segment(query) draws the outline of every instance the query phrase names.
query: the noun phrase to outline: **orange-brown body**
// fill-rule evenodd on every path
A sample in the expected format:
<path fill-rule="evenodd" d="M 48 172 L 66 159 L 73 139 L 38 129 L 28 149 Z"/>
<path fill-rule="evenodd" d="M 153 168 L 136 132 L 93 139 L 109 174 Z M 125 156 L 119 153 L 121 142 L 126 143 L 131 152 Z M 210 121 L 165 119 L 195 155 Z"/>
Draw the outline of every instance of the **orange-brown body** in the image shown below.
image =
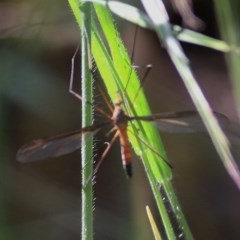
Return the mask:
<path fill-rule="evenodd" d="M 122 162 L 124 168 L 128 177 L 131 177 L 132 175 L 132 168 L 131 164 L 132 160 L 130 145 L 127 133 L 127 124 L 128 126 L 129 117 L 126 115 L 121 107 L 122 102 L 118 99 L 117 100 L 115 103 L 115 107 L 113 112 L 112 119 L 114 125 L 118 133 L 118 134 L 120 141 L 121 152 Z"/>
<path fill-rule="evenodd" d="M 127 126 L 120 126 L 122 127 L 118 127 L 119 138 L 120 140 L 121 154 L 122 162 L 123 166 L 126 171 L 128 177 L 131 177 L 132 175 L 132 158 L 131 154 L 130 145 L 127 133 Z"/>

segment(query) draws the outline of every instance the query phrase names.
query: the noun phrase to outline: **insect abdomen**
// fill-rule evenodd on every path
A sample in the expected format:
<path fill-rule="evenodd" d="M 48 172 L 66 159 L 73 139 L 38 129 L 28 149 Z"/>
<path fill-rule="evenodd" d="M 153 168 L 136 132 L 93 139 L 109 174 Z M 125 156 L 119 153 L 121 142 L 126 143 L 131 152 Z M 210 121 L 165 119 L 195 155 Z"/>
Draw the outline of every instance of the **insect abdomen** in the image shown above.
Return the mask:
<path fill-rule="evenodd" d="M 122 127 L 117 130 L 119 130 L 119 134 L 121 150 L 122 163 L 128 177 L 131 178 L 132 176 L 132 158 L 131 154 L 130 145 L 127 134 L 127 128 L 123 127 Z"/>

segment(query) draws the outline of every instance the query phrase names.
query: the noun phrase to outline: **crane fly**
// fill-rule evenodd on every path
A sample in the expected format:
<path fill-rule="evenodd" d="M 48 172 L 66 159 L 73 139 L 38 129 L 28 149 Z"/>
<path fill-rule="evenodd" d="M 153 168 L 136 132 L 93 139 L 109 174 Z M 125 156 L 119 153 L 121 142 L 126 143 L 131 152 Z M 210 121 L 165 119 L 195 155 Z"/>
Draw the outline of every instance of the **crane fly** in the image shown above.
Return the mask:
<path fill-rule="evenodd" d="M 132 176 L 131 158 L 131 153 L 127 130 L 128 123 L 132 121 L 143 121 L 156 123 L 157 127 L 162 131 L 177 133 L 185 133 L 206 131 L 200 117 L 196 111 L 188 111 L 176 112 L 160 113 L 147 116 L 128 116 L 122 108 L 122 101 L 118 96 L 114 104 L 114 109 L 112 115 L 108 117 L 108 120 L 95 124 L 70 132 L 51 137 L 34 140 L 20 148 L 17 153 L 17 160 L 24 163 L 37 161 L 52 157 L 56 157 L 73 152 L 81 147 L 81 137 L 83 134 L 91 136 L 95 134 L 104 127 L 110 125 L 116 132 L 109 145 L 111 146 L 118 136 L 121 150 L 122 163 L 128 177 Z M 214 113 L 220 124 L 225 130 L 231 123 L 228 118 L 222 114 L 218 113 Z M 107 151 L 102 155 L 101 159 L 106 155 Z"/>
<path fill-rule="evenodd" d="M 123 110 L 120 96 L 118 94 L 112 110 L 112 115 L 110 116 L 101 109 L 88 102 L 87 103 L 92 105 L 96 110 L 108 119 L 102 122 L 95 124 L 73 131 L 46 138 L 37 139 L 30 142 L 20 148 L 17 153 L 17 160 L 24 163 L 37 161 L 49 158 L 61 156 L 75 151 L 81 148 L 81 139 L 84 134 L 86 137 L 95 135 L 98 131 L 107 126 L 111 126 L 112 128 L 111 132 L 115 129 L 115 134 L 100 158 L 94 172 L 95 173 L 111 147 L 117 138 L 119 138 L 120 144 L 122 163 L 128 177 L 132 177 L 132 169 L 131 164 L 132 160 L 130 144 L 128 137 L 128 126 L 129 122 L 140 121 L 152 123 L 156 124 L 160 131 L 163 131 L 171 133 L 184 133 L 205 132 L 206 130 L 204 125 L 197 111 L 185 111 L 161 113 L 145 116 L 130 116 Z M 232 122 L 224 115 L 220 113 L 214 112 L 214 114 L 229 139 L 239 145 L 240 143 L 240 129 L 239 125 Z M 73 60 L 76 54 L 77 49 L 72 60 L 72 68 L 69 88 L 69 92 L 82 101 L 82 97 L 73 91 L 73 80 L 74 64 Z M 136 136 L 138 140 L 144 143 L 151 150 L 159 156 L 169 165 L 170 165 L 158 152 L 142 140 L 140 137 Z"/>
<path fill-rule="evenodd" d="M 88 136 L 93 136 L 104 127 L 108 126 L 112 126 L 112 130 L 115 130 L 115 134 L 102 155 L 95 169 L 95 172 L 117 138 L 119 138 L 121 151 L 122 163 L 128 177 L 132 177 L 131 156 L 131 151 L 128 136 L 128 126 L 129 122 L 138 121 L 151 122 L 156 124 L 160 131 L 176 133 L 189 133 L 206 131 L 205 127 L 199 115 L 196 111 L 189 111 L 175 112 L 161 113 L 145 116 L 130 116 L 126 114 L 122 107 L 122 99 L 117 95 L 111 117 L 102 110 L 95 106 L 92 106 L 99 112 L 108 118 L 105 121 L 82 128 L 77 130 L 47 138 L 36 139 L 22 146 L 17 153 L 17 160 L 24 163 L 37 161 L 53 157 L 61 156 L 75 151 L 81 147 L 81 138 L 83 135 Z M 222 128 L 224 129 L 228 137 L 231 138 L 239 145 L 240 127 L 236 124 L 234 125 L 225 115 L 215 112 L 214 114 Z M 72 62 L 71 78 L 70 81 L 69 92 L 82 101 L 82 97 L 73 91 L 73 86 L 74 60 L 78 50 L 78 48 L 73 55 Z M 150 149 L 160 155 L 155 149 Z M 138 140 L 142 141 L 137 135 Z M 167 161 L 163 159 L 168 165 Z M 145 144 L 150 148 L 152 147 Z"/>

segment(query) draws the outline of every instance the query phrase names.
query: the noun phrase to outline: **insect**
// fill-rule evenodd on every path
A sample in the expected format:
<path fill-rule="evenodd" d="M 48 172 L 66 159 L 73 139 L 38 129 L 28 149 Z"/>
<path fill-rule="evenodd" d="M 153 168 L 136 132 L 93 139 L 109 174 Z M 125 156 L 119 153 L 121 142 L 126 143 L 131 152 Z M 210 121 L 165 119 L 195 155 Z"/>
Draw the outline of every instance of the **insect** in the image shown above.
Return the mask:
<path fill-rule="evenodd" d="M 114 104 L 114 110 L 111 117 L 101 123 L 95 124 L 70 132 L 51 137 L 34 140 L 20 148 L 17 153 L 17 160 L 20 162 L 32 162 L 52 157 L 56 157 L 70 153 L 80 148 L 81 146 L 81 137 L 83 134 L 90 135 L 94 135 L 103 127 L 111 125 L 116 132 L 110 144 L 111 146 L 118 136 L 119 137 L 120 143 L 122 162 L 124 168 L 128 177 L 132 177 L 131 157 L 130 144 L 128 139 L 127 128 L 129 122 L 134 121 L 144 121 L 156 123 L 158 128 L 162 131 L 181 133 L 205 131 L 205 128 L 197 112 L 195 111 L 170 112 L 166 113 L 160 113 L 147 116 L 129 116 L 122 110 L 122 101 L 118 95 Z M 225 116 L 219 113 L 214 113 L 222 127 L 226 128 L 230 123 L 229 119 Z"/>
<path fill-rule="evenodd" d="M 112 116 L 104 115 L 108 118 L 102 122 L 95 124 L 70 132 L 47 138 L 43 138 L 35 140 L 21 147 L 17 153 L 17 160 L 20 162 L 32 162 L 52 157 L 56 157 L 70 153 L 80 148 L 81 146 L 81 135 L 89 136 L 93 136 L 102 128 L 110 125 L 116 132 L 113 138 L 102 155 L 95 169 L 97 170 L 101 162 L 116 139 L 119 138 L 121 151 L 122 163 L 128 177 L 132 177 L 131 156 L 130 144 L 128 137 L 128 126 L 129 122 L 138 121 L 150 122 L 155 123 L 160 130 L 163 131 L 179 133 L 193 132 L 206 131 L 199 114 L 195 111 L 172 112 L 166 113 L 161 113 L 145 116 L 130 116 L 126 114 L 122 107 L 122 99 L 118 96 L 117 96 L 112 114 Z M 231 124 L 227 117 L 219 113 L 215 113 L 215 115 L 223 129 L 228 129 Z M 82 100 L 81 96 L 78 95 L 72 91 L 72 76 L 70 82 L 70 93 L 74 94 L 78 98 Z M 102 109 L 95 109 L 102 113 Z M 72 73 L 75 71 L 72 67 Z"/>

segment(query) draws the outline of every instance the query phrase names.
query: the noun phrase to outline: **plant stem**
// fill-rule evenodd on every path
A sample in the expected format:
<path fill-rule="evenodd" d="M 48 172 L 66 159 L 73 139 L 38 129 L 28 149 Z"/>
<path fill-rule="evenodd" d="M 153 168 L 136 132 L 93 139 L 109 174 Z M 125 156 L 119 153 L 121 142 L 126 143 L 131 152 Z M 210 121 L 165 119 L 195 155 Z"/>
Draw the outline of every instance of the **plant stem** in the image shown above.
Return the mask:
<path fill-rule="evenodd" d="M 82 106 L 82 127 L 84 127 L 92 124 L 93 119 L 92 112 L 92 107 L 86 102 L 92 102 L 92 84 L 91 73 L 89 67 L 89 53 L 91 38 L 91 4 L 85 3 L 81 5 L 82 22 L 82 26 L 81 30 L 82 34 L 81 40 L 82 52 L 82 58 L 81 62 L 82 76 L 81 75 L 82 83 L 82 99 L 83 97 Z M 82 155 L 81 153 L 82 161 L 82 223 L 82 240 L 89 240 L 93 239 L 93 192 L 92 183 L 88 178 L 92 176 L 93 168 L 93 138 L 89 139 L 89 136 L 83 135 L 82 138 Z"/>

